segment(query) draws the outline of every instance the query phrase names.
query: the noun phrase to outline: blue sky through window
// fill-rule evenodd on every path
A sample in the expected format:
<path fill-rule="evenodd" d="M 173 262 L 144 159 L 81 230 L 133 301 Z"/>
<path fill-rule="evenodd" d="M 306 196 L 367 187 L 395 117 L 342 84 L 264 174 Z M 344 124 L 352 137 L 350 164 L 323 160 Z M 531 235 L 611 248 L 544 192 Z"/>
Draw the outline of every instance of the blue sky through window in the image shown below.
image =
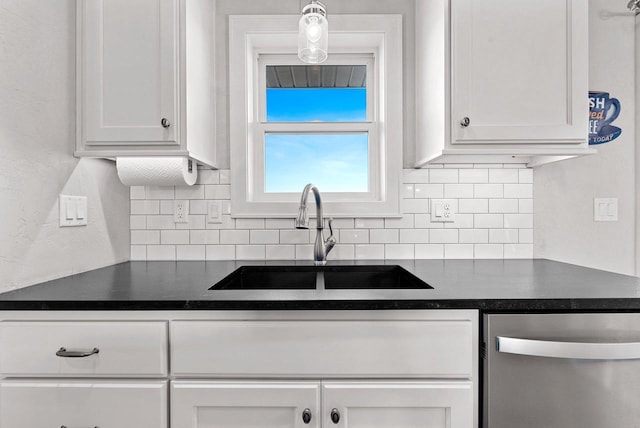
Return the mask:
<path fill-rule="evenodd" d="M 364 133 L 340 133 L 312 134 L 270 133 L 265 136 L 265 192 L 300 192 L 307 183 L 314 183 L 322 192 L 368 192 L 368 164 L 368 135 Z M 366 121 L 366 88 L 279 88 L 267 90 L 267 122 L 359 122 Z"/>
<path fill-rule="evenodd" d="M 266 102 L 267 122 L 359 122 L 366 121 L 366 88 L 279 88 L 275 89 L 267 89 Z"/>

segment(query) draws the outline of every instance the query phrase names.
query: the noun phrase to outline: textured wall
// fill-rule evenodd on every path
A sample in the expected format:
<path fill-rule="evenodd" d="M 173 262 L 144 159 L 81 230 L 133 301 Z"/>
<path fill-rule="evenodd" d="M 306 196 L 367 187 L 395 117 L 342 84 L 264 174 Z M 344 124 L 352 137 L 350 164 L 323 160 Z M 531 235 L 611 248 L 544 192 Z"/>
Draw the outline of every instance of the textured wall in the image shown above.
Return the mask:
<path fill-rule="evenodd" d="M 634 33 L 634 17 L 626 9 L 626 2 L 613 2 L 609 0 L 590 0 L 590 37 L 590 91 L 608 91 L 622 103 L 621 113 L 614 124 L 622 129 L 622 135 L 611 143 L 595 146 L 599 154 L 578 159 L 565 161 L 541 167 L 536 170 L 534 190 L 536 197 L 534 221 L 535 225 L 535 256 L 573 263 L 628 274 L 634 274 L 636 261 L 640 254 L 635 254 L 635 209 L 637 194 L 634 183 L 634 164 L 636 140 L 635 134 Z M 593 222 L 593 201 L 594 197 L 617 197 L 619 201 L 619 222 Z"/>
<path fill-rule="evenodd" d="M 80 161 L 72 156 L 75 138 L 75 0 L 3 0 L 0 4 L 0 292 L 126 260 L 129 256 L 128 210 L 129 200 L 128 189 L 117 180 L 114 167 L 109 161 L 84 159 Z M 58 197 L 60 193 L 88 196 L 88 227 L 58 228 Z"/>
<path fill-rule="evenodd" d="M 402 187 L 403 213 L 401 218 L 342 218 L 334 220 L 334 230 L 338 243 L 328 259 L 334 259 L 531 258 L 533 253 L 533 171 L 521 165 L 479 165 L 434 166 L 428 169 L 408 169 L 404 171 L 404 183 Z M 230 195 L 229 170 L 212 171 L 200 171 L 197 185 L 190 187 L 155 187 L 133 186 L 131 190 L 131 256 L 133 260 L 158 260 L 293 259 L 312 260 L 316 229 L 296 230 L 292 219 L 234 219 L 229 215 Z M 457 212 L 455 223 L 430 223 L 430 198 L 454 198 Z M 190 200 L 189 224 L 173 223 L 173 199 Z M 208 200 L 222 200 L 223 222 L 219 224 L 206 222 Z M 314 213 L 313 202 L 309 202 L 309 211 Z"/>

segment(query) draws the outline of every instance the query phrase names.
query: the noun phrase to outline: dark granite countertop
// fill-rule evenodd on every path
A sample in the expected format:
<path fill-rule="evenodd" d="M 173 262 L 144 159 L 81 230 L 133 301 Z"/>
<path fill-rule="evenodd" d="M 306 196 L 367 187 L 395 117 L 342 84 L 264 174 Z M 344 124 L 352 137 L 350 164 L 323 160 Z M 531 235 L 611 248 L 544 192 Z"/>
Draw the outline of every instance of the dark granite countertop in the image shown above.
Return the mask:
<path fill-rule="evenodd" d="M 329 265 L 399 265 L 431 285 L 435 289 L 383 290 L 208 290 L 212 286 L 242 265 L 311 265 L 307 262 L 280 261 L 160 262 L 128 262 L 0 294 L 0 310 L 318 310 L 341 309 L 478 309 L 491 311 L 640 311 L 640 278 L 628 276 L 542 259 L 528 260 L 403 260 L 330 262 Z"/>

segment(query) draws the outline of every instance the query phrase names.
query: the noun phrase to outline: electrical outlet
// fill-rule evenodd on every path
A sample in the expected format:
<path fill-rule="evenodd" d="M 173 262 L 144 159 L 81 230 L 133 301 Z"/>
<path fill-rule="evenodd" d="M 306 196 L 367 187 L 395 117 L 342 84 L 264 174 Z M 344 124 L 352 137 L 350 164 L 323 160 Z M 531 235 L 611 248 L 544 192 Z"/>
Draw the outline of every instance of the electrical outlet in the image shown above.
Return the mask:
<path fill-rule="evenodd" d="M 455 200 L 449 199 L 431 199 L 431 222 L 455 222 Z"/>
<path fill-rule="evenodd" d="M 188 223 L 189 219 L 189 200 L 174 200 L 174 223 Z"/>

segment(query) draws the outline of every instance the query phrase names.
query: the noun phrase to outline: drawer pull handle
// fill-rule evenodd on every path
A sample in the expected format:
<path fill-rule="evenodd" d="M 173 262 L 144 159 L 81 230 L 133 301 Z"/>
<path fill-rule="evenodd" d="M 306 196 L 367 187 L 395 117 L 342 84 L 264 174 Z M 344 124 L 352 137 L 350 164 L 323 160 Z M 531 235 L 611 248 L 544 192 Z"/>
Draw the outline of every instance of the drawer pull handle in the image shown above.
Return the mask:
<path fill-rule="evenodd" d="M 338 424 L 340 420 L 340 414 L 338 410 L 339 409 L 334 408 L 331 410 L 330 417 L 331 419 L 334 424 Z"/>
<path fill-rule="evenodd" d="M 71 358 L 79 358 L 88 357 L 95 354 L 99 354 L 99 348 L 94 348 L 89 351 L 68 351 L 66 348 L 62 347 L 56 352 L 56 356 L 60 357 Z"/>
<path fill-rule="evenodd" d="M 305 408 L 302 414 L 303 423 L 308 424 L 311 422 L 312 416 L 311 410 L 309 408 Z"/>
<path fill-rule="evenodd" d="M 67 428 L 67 427 L 63 425 L 59 428 Z M 91 427 L 94 428 L 100 428 L 97 426 L 93 426 L 95 427 Z"/>

